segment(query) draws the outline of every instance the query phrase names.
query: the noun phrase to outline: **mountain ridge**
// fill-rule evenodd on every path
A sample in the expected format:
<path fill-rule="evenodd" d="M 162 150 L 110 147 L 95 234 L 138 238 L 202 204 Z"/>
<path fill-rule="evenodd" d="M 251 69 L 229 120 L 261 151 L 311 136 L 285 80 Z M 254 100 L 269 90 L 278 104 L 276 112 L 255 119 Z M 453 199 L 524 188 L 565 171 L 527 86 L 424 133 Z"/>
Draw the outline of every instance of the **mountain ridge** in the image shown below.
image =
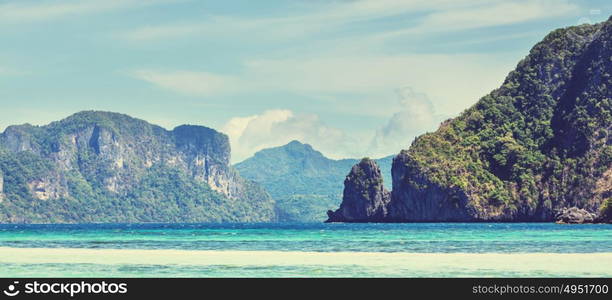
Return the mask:
<path fill-rule="evenodd" d="M 204 126 L 182 125 L 170 130 L 124 114 L 98 111 L 83 111 L 44 126 L 22 125 L 8 126 L 0 136 L 0 171 L 3 175 L 0 208 L 0 222 L 21 223 L 132 222 L 203 222 L 226 221 L 275 221 L 274 202 L 265 191 L 256 184 L 244 179 L 229 165 L 230 157 L 229 139 L 226 135 Z"/>
<path fill-rule="evenodd" d="M 324 214 L 328 210 L 340 204 L 342 196 L 342 185 L 341 180 L 354 163 L 360 161 L 356 159 L 344 159 L 336 160 L 328 158 L 308 144 L 294 140 L 282 146 L 264 149 L 255 153 L 253 157 L 234 165 L 241 175 L 264 186 L 276 202 L 276 210 L 280 221 L 289 222 L 321 222 L 325 220 Z M 383 172 L 390 183 L 390 164 L 392 156 L 379 159 L 379 161 L 389 162 Z"/>

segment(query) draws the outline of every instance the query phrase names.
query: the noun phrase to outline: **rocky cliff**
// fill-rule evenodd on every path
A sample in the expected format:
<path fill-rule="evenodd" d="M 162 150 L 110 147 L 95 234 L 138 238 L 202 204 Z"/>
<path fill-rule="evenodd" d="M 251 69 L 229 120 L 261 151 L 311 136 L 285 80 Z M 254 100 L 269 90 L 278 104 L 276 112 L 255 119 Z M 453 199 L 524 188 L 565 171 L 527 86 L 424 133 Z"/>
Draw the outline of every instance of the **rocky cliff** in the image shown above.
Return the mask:
<path fill-rule="evenodd" d="M 596 221 L 604 223 L 611 223 L 612 225 L 612 198 L 607 198 L 609 199 L 605 200 L 600 211 L 600 213 L 597 220 Z"/>
<path fill-rule="evenodd" d="M 612 89 L 612 19 L 600 24 L 576 26 L 553 31 L 544 40 L 533 47 L 530 52 L 507 77 L 502 86 L 484 97 L 458 117 L 444 122 L 437 131 L 420 136 L 393 160 L 392 173 L 392 196 L 387 208 L 386 222 L 453 221 L 552 221 L 566 213 L 567 219 L 593 219 L 593 214 L 601 214 L 602 207 L 612 196 Z M 568 217 L 580 211 L 585 218 Z M 355 201 L 351 196 L 342 201 L 346 202 Z"/>
<path fill-rule="evenodd" d="M 321 222 L 325 220 L 325 213 L 330 209 L 338 207 L 342 200 L 342 192 L 343 188 L 342 179 L 346 177 L 346 171 L 360 161 L 356 159 L 343 159 L 339 160 L 329 159 L 310 145 L 295 140 L 283 146 L 260 150 L 252 157 L 235 165 L 241 176 L 261 184 L 268 191 L 275 201 L 278 221 L 283 222 Z M 390 178 L 392 156 L 377 159 L 378 164 L 383 166 L 381 171 L 386 177 Z"/>
<path fill-rule="evenodd" d="M 379 168 L 375 161 L 365 158 L 352 168 L 344 182 L 343 202 L 337 211 L 328 211 L 328 222 L 379 222 L 385 220 L 387 213 L 387 206 L 390 200 L 390 194 L 383 185 L 383 179 Z"/>
<path fill-rule="evenodd" d="M 0 170 L 0 203 L 3 199 L 4 201 L 4 188 L 3 190 L 4 182 L 3 174 Z"/>
<path fill-rule="evenodd" d="M 122 114 L 89 111 L 75 114 L 63 120 L 44 126 L 21 125 L 8 127 L 0 136 L 0 168 L 4 176 L 5 199 L 0 205 L 0 222 L 147 222 L 266 221 L 274 220 L 273 201 L 260 187 L 241 178 L 229 165 L 230 148 L 227 136 L 209 128 L 189 125 L 180 126 L 171 131 Z"/>

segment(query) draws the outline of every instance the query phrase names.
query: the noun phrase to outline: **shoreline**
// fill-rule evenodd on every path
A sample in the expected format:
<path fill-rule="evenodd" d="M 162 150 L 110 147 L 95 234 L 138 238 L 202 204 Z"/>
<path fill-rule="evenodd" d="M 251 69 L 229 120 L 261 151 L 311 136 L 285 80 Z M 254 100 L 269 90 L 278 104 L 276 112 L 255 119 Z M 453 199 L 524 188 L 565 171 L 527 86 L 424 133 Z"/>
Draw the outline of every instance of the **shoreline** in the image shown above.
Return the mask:
<path fill-rule="evenodd" d="M 68 266 L 72 264 L 121 265 L 155 265 L 194 266 L 281 267 L 330 266 L 349 267 L 353 266 L 400 270 L 471 270 L 475 272 L 491 270 L 506 272 L 568 274 L 592 274 L 592 276 L 612 276 L 612 252 L 598 253 L 401 253 L 365 252 L 315 252 L 281 251 L 187 250 L 95 249 L 63 248 L 18 248 L 0 247 L 0 264 L 64 264 Z"/>
<path fill-rule="evenodd" d="M 279 224 L 283 225 L 300 224 L 327 224 L 331 225 L 336 224 L 488 224 L 547 224 L 570 225 L 612 225 L 612 223 L 604 222 L 584 222 L 580 223 L 562 222 L 557 220 L 545 221 L 536 220 L 532 221 L 521 220 L 519 221 L 497 220 L 475 220 L 473 221 L 404 221 L 366 222 L 329 222 L 325 221 L 317 222 L 99 222 L 69 222 L 47 223 L 27 223 L 22 222 L 8 223 L 4 223 L 0 222 L 0 226 L 54 226 L 58 225 L 63 226 L 84 226 L 91 225 L 104 226 L 119 225 L 123 226 L 138 225 L 161 225 L 165 226 L 170 225 L 224 225 L 247 224 L 255 225 L 268 224 Z"/>

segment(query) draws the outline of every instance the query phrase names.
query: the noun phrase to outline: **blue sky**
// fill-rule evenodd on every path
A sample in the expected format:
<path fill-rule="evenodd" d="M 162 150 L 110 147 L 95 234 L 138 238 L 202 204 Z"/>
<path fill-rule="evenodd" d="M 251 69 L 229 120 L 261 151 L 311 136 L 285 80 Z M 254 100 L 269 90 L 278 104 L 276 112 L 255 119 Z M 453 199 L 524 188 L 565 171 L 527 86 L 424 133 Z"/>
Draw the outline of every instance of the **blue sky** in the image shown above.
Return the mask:
<path fill-rule="evenodd" d="M 105 110 L 125 113 L 168 128 L 187 123 L 209 126 L 229 134 L 232 144 L 234 161 L 240 161 L 260 149 L 284 144 L 294 139 L 309 143 L 331 158 L 391 155 L 408 146 L 415 136 L 435 129 L 442 120 L 455 116 L 497 86 L 534 44 L 555 28 L 603 21 L 611 15 L 611 1 L 514 0 L 504 1 L 312 0 L 258 1 L 106 0 L 0 1 L 0 130 L 11 124 L 29 123 L 43 125 L 81 110 Z"/>

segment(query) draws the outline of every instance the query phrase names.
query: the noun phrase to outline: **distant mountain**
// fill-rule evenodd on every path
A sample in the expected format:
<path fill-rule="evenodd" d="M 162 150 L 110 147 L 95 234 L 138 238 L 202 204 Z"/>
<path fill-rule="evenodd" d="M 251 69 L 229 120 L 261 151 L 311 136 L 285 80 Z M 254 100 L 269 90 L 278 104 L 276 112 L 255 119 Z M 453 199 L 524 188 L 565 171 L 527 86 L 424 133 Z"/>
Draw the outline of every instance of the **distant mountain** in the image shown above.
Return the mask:
<path fill-rule="evenodd" d="M 141 120 L 117 113 L 87 111 L 75 114 L 63 120 L 44 126 L 21 125 L 8 127 L 0 136 L 0 223 L 149 222 L 210 222 L 227 221 L 258 222 L 275 220 L 274 202 L 266 192 L 256 184 L 240 177 L 229 164 L 230 150 L 228 137 L 212 129 L 200 126 L 183 125 L 169 131 Z"/>
<path fill-rule="evenodd" d="M 326 222 L 379 222 L 384 221 L 387 214 L 388 205 L 390 201 L 390 193 L 384 186 L 380 169 L 377 163 L 367 158 L 363 158 L 358 164 L 354 165 L 344 181 L 343 201 L 340 207 L 336 212 L 329 210 L 327 214 L 329 218 Z"/>
<path fill-rule="evenodd" d="M 339 210 L 330 213 L 330 220 L 365 222 L 372 221 L 401 222 L 488 221 L 531 222 L 536 221 L 589 222 L 598 219 L 603 222 L 611 222 L 612 175 L 612 23 L 611 19 L 599 24 L 577 26 L 555 30 L 533 47 L 529 53 L 506 78 L 502 86 L 482 98 L 458 117 L 444 122 L 436 132 L 425 134 L 417 138 L 408 150 L 402 151 L 393 161 L 393 187 L 390 201 L 382 203 L 385 192 L 377 186 L 375 171 L 372 180 L 355 175 L 347 185 L 350 189 Z M 371 218 L 354 218 L 356 212 L 385 204 L 385 209 L 369 211 Z M 377 190 L 381 195 L 368 197 L 366 202 L 359 194 Z M 380 218 L 380 212 L 386 213 L 386 217 Z"/>
<path fill-rule="evenodd" d="M 276 210 L 279 221 L 318 222 L 324 221 L 326 211 L 339 205 L 342 197 L 342 181 L 351 170 L 352 166 L 360 160 L 354 159 L 331 160 L 310 146 L 297 141 L 293 141 L 283 146 L 261 150 L 252 157 L 235 165 L 241 176 L 262 184 L 276 202 Z M 381 170 L 386 178 L 390 178 L 392 156 L 377 160 L 382 165 L 388 168 Z"/>

